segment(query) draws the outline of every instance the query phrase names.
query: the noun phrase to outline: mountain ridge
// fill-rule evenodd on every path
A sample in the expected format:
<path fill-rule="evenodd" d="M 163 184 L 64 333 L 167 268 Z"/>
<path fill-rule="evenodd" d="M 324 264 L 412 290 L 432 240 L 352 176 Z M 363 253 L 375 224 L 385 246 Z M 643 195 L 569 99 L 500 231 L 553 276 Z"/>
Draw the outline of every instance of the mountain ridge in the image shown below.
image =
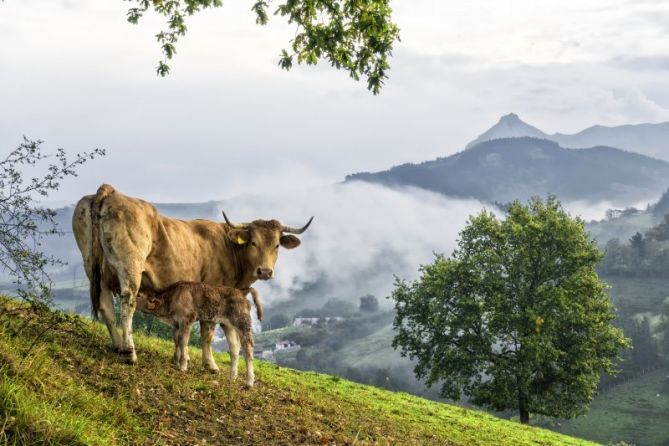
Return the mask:
<path fill-rule="evenodd" d="M 524 121 L 514 112 L 501 117 L 498 122 L 475 139 L 466 145 L 467 150 L 479 143 L 495 139 L 511 137 L 534 137 L 546 139 L 556 142 L 566 148 L 587 148 L 595 146 L 608 146 L 642 154 L 651 157 L 669 161 L 669 122 L 629 124 L 615 126 L 593 125 L 573 134 L 556 132 L 552 134 L 548 134 Z"/>
<path fill-rule="evenodd" d="M 669 181 L 669 163 L 640 154 L 612 147 L 598 146 L 585 149 L 568 149 L 551 140 L 527 137 L 514 137 L 484 141 L 453 155 L 415 164 L 407 163 L 374 173 L 365 172 L 348 175 L 344 181 L 365 181 L 379 183 L 389 186 L 414 186 L 448 195 L 464 198 L 473 198 L 489 202 L 506 202 L 518 199 L 524 200 L 537 195 L 556 194 L 560 199 L 574 201 L 609 201 L 616 206 L 628 206 L 660 195 L 666 188 Z"/>

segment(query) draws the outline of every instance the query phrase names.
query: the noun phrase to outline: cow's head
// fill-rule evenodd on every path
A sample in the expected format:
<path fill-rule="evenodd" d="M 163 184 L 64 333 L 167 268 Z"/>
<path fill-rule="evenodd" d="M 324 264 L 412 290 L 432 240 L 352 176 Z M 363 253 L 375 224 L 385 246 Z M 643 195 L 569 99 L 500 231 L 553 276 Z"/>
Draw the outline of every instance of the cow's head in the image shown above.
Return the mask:
<path fill-rule="evenodd" d="M 227 234 L 230 241 L 234 244 L 244 248 L 246 267 L 251 269 L 256 279 L 267 280 L 272 278 L 274 267 L 277 260 L 278 252 L 280 246 L 287 249 L 297 248 L 301 243 L 300 239 L 292 234 L 301 234 L 308 228 L 312 221 L 313 217 L 301 228 L 294 228 L 282 225 L 278 220 L 256 220 L 249 223 L 235 224 L 231 223 L 223 211 L 224 220 L 230 228 Z"/>

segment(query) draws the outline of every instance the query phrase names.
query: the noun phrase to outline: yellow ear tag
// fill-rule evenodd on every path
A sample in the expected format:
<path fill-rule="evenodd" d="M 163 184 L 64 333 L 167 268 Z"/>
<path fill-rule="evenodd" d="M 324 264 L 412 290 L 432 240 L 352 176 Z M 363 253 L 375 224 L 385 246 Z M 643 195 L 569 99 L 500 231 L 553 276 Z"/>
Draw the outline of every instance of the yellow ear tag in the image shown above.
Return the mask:
<path fill-rule="evenodd" d="M 237 236 L 235 240 L 236 243 L 241 245 L 246 243 L 246 241 L 242 236 L 238 235 Z"/>

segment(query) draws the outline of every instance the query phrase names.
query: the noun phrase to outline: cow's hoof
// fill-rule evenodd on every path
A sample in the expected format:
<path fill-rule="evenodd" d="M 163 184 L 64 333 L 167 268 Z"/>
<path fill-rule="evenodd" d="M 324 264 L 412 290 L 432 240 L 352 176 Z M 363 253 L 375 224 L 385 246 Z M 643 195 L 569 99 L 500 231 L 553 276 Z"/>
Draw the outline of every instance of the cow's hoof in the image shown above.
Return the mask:
<path fill-rule="evenodd" d="M 209 373 L 214 374 L 219 374 L 220 372 L 219 368 L 215 368 L 207 367 L 205 365 L 205 368 Z"/>
<path fill-rule="evenodd" d="M 133 365 L 137 363 L 137 358 L 136 353 L 134 349 L 132 350 L 121 349 L 120 348 L 119 353 L 125 357 L 125 363 Z"/>

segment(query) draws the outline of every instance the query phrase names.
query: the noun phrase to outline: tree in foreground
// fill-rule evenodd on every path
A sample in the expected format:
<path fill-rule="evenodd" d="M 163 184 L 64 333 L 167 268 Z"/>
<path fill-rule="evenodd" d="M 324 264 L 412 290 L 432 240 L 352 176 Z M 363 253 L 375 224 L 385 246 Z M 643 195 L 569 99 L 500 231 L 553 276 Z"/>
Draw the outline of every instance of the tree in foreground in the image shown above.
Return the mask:
<path fill-rule="evenodd" d="M 358 80 L 362 75 L 367 78 L 368 87 L 374 94 L 378 94 L 387 75 L 394 42 L 399 40 L 399 28 L 392 21 L 389 0 L 283 0 L 277 3 L 273 14 L 287 18 L 288 23 L 296 26 L 295 36 L 290 42 L 290 50 L 282 49 L 278 64 L 282 69 L 290 70 L 294 62 L 314 65 L 320 60 L 327 60 L 333 67 L 346 70 L 353 79 Z M 222 7 L 222 0 L 126 0 L 137 5 L 128 9 L 127 20 L 135 25 L 150 8 L 167 19 L 167 29 L 156 35 L 164 56 L 157 68 L 157 73 L 163 77 L 169 73 L 168 61 L 175 55 L 177 40 L 187 32 L 186 18 L 207 8 Z M 267 25 L 269 18 L 268 11 L 270 0 L 255 0 L 251 8 L 256 16 L 256 24 Z"/>
<path fill-rule="evenodd" d="M 19 296 L 33 305 L 50 304 L 50 280 L 47 270 L 49 266 L 62 264 L 61 260 L 45 255 L 40 248 L 45 235 L 60 234 L 55 222 L 55 211 L 39 203 L 60 187 L 60 182 L 67 177 L 76 175 L 76 169 L 91 159 L 105 154 L 104 150 L 96 149 L 90 152 L 77 154 L 72 158 L 68 158 L 64 150 L 60 148 L 53 156 L 42 151 L 42 141 L 32 141 L 24 138 L 23 142 L 0 162 L 0 269 L 11 278 L 17 286 Z M 37 176 L 28 177 L 31 169 Z"/>
<path fill-rule="evenodd" d="M 465 394 L 474 404 L 498 411 L 513 409 L 518 411 L 522 423 L 529 423 L 530 413 L 562 418 L 571 418 L 586 412 L 596 390 L 602 372 L 615 373 L 614 364 L 621 349 L 630 345 L 621 330 L 613 326 L 614 309 L 594 268 L 602 256 L 594 241 L 589 239 L 582 220 L 571 218 L 553 196 L 546 200 L 532 199 L 526 206 L 516 201 L 509 207 L 503 221 L 487 210 L 472 218 L 460 235 L 457 248 L 449 259 L 438 254 L 433 264 L 421 266 L 421 278 L 413 283 L 397 279 L 392 296 L 396 307 L 394 347 L 416 361 L 415 374 L 429 385 L 440 383 L 442 397 L 458 400 Z"/>

